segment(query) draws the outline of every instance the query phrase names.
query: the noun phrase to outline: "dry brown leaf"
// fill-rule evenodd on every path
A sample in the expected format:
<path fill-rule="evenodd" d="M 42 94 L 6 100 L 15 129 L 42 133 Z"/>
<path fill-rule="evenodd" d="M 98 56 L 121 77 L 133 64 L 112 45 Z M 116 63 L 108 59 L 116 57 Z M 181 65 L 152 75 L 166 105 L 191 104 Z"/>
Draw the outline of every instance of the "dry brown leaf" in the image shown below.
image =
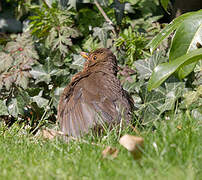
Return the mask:
<path fill-rule="evenodd" d="M 177 128 L 178 130 L 182 130 L 182 125 L 178 125 Z"/>
<path fill-rule="evenodd" d="M 53 139 L 57 136 L 62 135 L 64 135 L 63 132 L 50 129 L 45 129 L 43 130 L 42 131 L 42 136 L 43 138 L 52 140 Z"/>
<path fill-rule="evenodd" d="M 119 141 L 119 143 L 127 149 L 132 154 L 134 159 L 140 159 L 142 154 L 142 150 L 144 146 L 144 139 L 141 137 L 134 136 L 126 134 L 127 135 L 122 136 Z"/>
<path fill-rule="evenodd" d="M 117 149 L 113 147 L 108 146 L 102 151 L 102 155 L 104 159 L 105 158 L 108 156 L 113 156 L 111 157 L 116 158 L 118 154 L 118 149 Z"/>

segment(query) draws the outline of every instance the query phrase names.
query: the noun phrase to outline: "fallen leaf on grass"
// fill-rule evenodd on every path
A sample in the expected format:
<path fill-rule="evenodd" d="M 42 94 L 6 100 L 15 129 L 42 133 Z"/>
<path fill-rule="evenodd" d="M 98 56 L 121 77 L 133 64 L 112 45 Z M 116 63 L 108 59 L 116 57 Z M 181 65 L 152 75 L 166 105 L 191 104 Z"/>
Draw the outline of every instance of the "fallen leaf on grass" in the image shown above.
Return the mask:
<path fill-rule="evenodd" d="M 118 154 L 118 149 L 117 149 L 113 147 L 107 146 L 109 147 L 107 147 L 102 151 L 102 155 L 104 159 L 105 158 L 108 156 L 113 156 L 111 157 L 116 158 Z"/>
<path fill-rule="evenodd" d="M 45 129 L 43 130 L 42 131 L 42 136 L 43 138 L 52 140 L 53 139 L 57 136 L 65 135 L 63 133 L 63 132 L 50 129 Z"/>
<path fill-rule="evenodd" d="M 142 154 L 142 150 L 144 145 L 144 139 L 141 137 L 134 136 L 126 134 L 127 135 L 122 136 L 119 141 L 119 143 L 123 146 L 132 154 L 134 159 L 140 159 Z"/>
<path fill-rule="evenodd" d="M 177 128 L 178 130 L 182 130 L 182 125 L 178 125 Z"/>

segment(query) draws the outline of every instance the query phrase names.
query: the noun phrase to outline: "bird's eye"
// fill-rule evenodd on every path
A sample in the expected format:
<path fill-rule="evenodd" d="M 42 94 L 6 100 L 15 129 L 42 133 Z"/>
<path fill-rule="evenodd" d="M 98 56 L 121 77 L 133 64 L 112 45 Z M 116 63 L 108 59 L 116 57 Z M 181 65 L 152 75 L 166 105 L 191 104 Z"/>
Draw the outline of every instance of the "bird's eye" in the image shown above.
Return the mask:
<path fill-rule="evenodd" d="M 95 56 L 94 55 L 93 60 L 96 60 L 98 58 Z"/>

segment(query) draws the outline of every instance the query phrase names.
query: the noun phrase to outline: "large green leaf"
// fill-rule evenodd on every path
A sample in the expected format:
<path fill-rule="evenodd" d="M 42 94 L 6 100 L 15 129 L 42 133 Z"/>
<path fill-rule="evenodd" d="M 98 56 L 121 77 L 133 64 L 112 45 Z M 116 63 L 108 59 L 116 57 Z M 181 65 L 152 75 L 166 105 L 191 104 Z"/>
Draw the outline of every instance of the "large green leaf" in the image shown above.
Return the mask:
<path fill-rule="evenodd" d="M 197 49 L 190 52 L 189 53 L 179 57 L 171 62 L 167 63 L 164 63 L 157 66 L 154 70 L 150 79 L 148 83 L 148 89 L 151 90 L 161 85 L 162 81 L 163 82 L 173 73 L 184 64 L 190 64 L 201 59 L 202 57 L 202 49 Z"/>
<path fill-rule="evenodd" d="M 190 51 L 197 49 L 197 43 L 198 43 L 202 44 L 202 11 L 199 13 L 197 13 L 189 17 L 181 23 L 179 27 L 177 29 L 173 39 L 172 42 L 170 51 L 169 56 L 170 61 L 174 61 L 179 57 L 183 55 L 188 53 Z M 180 67 L 178 71 L 178 76 L 181 80 L 182 79 L 192 72 L 197 62 L 194 62 L 185 66 Z"/>
<path fill-rule="evenodd" d="M 156 36 L 151 40 L 147 46 L 147 47 L 151 47 L 150 48 L 151 53 L 155 52 L 154 51 L 164 39 L 170 35 L 173 31 L 177 29 L 182 22 L 187 18 L 195 14 L 201 14 L 202 12 L 202 10 L 195 12 L 190 12 L 182 15 L 175 19 L 168 25 Z"/>

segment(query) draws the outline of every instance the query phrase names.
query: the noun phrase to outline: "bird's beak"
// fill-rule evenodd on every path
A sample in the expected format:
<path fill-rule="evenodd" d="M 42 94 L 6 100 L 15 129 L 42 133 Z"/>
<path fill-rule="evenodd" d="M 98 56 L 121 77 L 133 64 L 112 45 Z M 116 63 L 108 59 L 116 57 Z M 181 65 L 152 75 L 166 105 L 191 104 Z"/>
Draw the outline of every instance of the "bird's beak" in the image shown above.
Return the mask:
<path fill-rule="evenodd" d="M 86 59 L 87 59 L 90 57 L 88 56 L 89 54 L 85 52 L 81 52 L 80 55 Z"/>

